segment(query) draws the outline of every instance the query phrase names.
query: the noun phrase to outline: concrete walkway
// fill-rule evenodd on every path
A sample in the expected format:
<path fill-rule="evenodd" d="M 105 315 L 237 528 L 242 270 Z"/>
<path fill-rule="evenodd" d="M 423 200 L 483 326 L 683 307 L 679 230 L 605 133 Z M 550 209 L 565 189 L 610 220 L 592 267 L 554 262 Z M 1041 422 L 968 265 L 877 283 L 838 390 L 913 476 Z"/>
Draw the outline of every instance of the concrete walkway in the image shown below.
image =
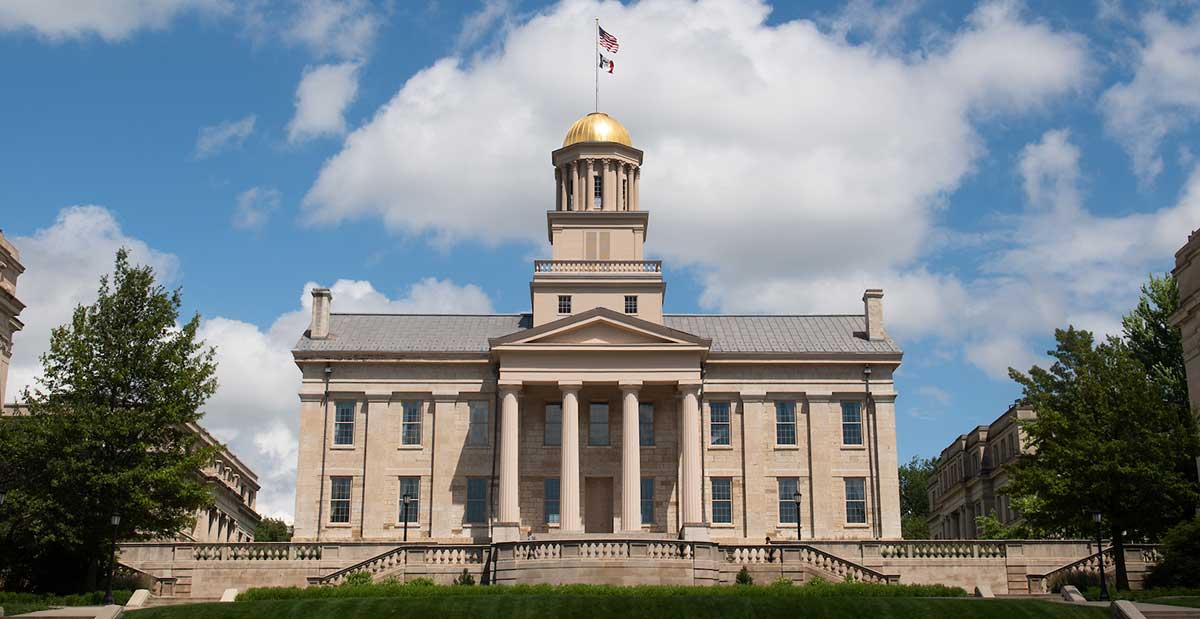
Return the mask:
<path fill-rule="evenodd" d="M 123 607 L 118 605 L 111 605 L 107 606 L 77 607 L 70 607 L 39 611 L 22 615 L 18 617 L 51 617 L 59 619 L 115 619 L 122 616 Z"/>

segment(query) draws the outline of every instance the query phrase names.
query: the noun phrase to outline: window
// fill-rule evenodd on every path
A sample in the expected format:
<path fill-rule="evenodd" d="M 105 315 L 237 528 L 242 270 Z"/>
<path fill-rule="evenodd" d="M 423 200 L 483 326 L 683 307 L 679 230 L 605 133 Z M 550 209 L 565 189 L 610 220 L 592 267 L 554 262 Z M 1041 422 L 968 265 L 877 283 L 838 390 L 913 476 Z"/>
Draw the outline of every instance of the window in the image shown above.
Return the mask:
<path fill-rule="evenodd" d="M 794 496 L 798 488 L 798 482 L 797 478 L 777 478 L 778 494 L 778 523 L 798 524 L 798 516 L 797 507 Z"/>
<path fill-rule="evenodd" d="M 635 295 L 626 295 L 624 298 L 624 310 L 626 314 L 638 314 L 638 297 Z"/>
<path fill-rule="evenodd" d="M 654 437 L 654 409 L 652 403 L 639 403 L 639 412 L 638 416 L 639 428 L 639 446 L 652 446 L 655 444 Z"/>
<path fill-rule="evenodd" d="M 595 446 L 606 446 L 610 444 L 609 439 L 609 412 L 607 403 L 590 403 L 589 426 L 589 437 L 588 444 Z"/>
<path fill-rule="evenodd" d="M 544 445 L 551 446 L 556 446 L 561 445 L 562 425 L 562 406 L 558 403 L 546 404 L 545 409 Z"/>
<path fill-rule="evenodd" d="M 487 401 L 471 401 L 469 404 L 469 425 L 467 443 L 470 446 L 486 446 L 489 444 L 488 435 L 489 413 Z"/>
<path fill-rule="evenodd" d="M 596 210 L 601 210 L 603 205 L 603 179 L 602 175 L 594 175 L 594 191 L 593 208 Z"/>
<path fill-rule="evenodd" d="M 547 524 L 560 524 L 560 478 L 544 478 L 544 504 L 545 520 Z"/>
<path fill-rule="evenodd" d="M 730 403 L 726 402 L 712 402 L 710 405 L 711 429 L 711 445 L 730 445 Z"/>
<path fill-rule="evenodd" d="M 731 478 L 712 478 L 711 482 L 712 498 L 712 519 L 714 523 L 732 523 L 732 505 Z"/>
<path fill-rule="evenodd" d="M 573 211 L 574 201 L 574 177 L 566 179 L 567 194 L 566 207 L 566 211 Z"/>
<path fill-rule="evenodd" d="M 558 314 L 570 314 L 572 310 L 572 297 L 569 295 L 558 295 Z"/>
<path fill-rule="evenodd" d="M 354 439 L 354 417 L 355 407 L 354 402 L 344 402 L 335 403 L 335 414 L 334 445 L 353 445 Z"/>
<path fill-rule="evenodd" d="M 484 478 L 468 478 L 467 485 L 466 522 L 478 524 L 486 522 L 486 516 L 488 479 Z"/>
<path fill-rule="evenodd" d="M 842 414 L 842 419 L 843 441 L 843 445 L 863 445 L 863 440 L 861 407 L 861 403 L 857 402 L 841 402 Z"/>
<path fill-rule="evenodd" d="M 420 477 L 399 477 L 399 521 L 413 523 L 418 522 L 420 490 Z M 405 496 L 410 497 L 406 505 L 404 500 Z"/>
<path fill-rule="evenodd" d="M 796 427 L 795 402 L 791 401 L 781 401 L 775 403 L 776 413 L 776 445 L 796 445 Z"/>
<path fill-rule="evenodd" d="M 654 524 L 654 478 L 642 478 L 640 490 L 641 512 L 641 524 Z"/>
<path fill-rule="evenodd" d="M 401 445 L 421 445 L 421 401 L 407 401 L 403 403 L 402 432 Z"/>
<path fill-rule="evenodd" d="M 331 482 L 330 505 L 330 522 L 335 523 L 349 523 L 350 519 L 351 491 L 351 477 L 332 477 Z"/>
<path fill-rule="evenodd" d="M 856 524 L 862 524 L 866 523 L 866 513 L 865 478 L 845 478 L 846 516 L 847 523 Z"/>

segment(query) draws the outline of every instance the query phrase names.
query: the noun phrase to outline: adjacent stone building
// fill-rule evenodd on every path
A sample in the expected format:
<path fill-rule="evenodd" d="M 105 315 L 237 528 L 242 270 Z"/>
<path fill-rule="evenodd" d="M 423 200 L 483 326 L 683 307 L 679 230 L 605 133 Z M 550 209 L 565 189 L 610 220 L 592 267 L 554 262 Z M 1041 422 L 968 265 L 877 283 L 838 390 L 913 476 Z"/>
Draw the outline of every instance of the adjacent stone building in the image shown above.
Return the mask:
<path fill-rule="evenodd" d="M 552 259 L 534 261 L 530 313 L 499 315 L 332 314 L 330 290 L 314 289 L 312 322 L 293 352 L 302 374 L 295 528 L 298 541 L 411 540 L 492 542 L 585 534 L 650 535 L 735 542 L 789 539 L 894 539 L 900 536 L 893 377 L 902 353 L 883 327 L 882 290 L 866 290 L 862 315 L 665 315 L 662 263 L 644 256 L 649 216 L 639 200 L 642 157 L 623 125 L 601 112 L 577 120 L 551 158 L 555 190 L 546 220 Z"/>
<path fill-rule="evenodd" d="M 23 323 L 19 320 L 19 316 L 24 308 L 24 304 L 16 297 L 16 287 L 17 279 L 24 271 L 17 248 L 8 241 L 0 229 L 0 404 L 6 402 L 7 379 L 13 351 L 13 335 L 23 328 Z"/>
<path fill-rule="evenodd" d="M 961 435 L 942 451 L 937 461 L 937 466 L 928 488 L 930 515 L 928 520 L 930 535 L 933 539 L 974 539 L 978 537 L 976 518 L 993 514 L 1003 524 L 1011 524 L 1020 520 L 1020 514 L 1012 507 L 1009 497 L 1002 492 L 1008 481 L 1006 466 L 1016 461 L 1023 455 L 1032 453 L 1018 422 L 1035 418 L 1037 413 L 1032 408 L 1013 406 L 989 425 L 978 426 L 967 434 Z"/>
<path fill-rule="evenodd" d="M 256 510 L 256 500 L 260 487 L 256 474 L 223 444 L 218 441 L 206 430 L 197 424 L 188 424 L 204 444 L 215 447 L 218 451 L 209 464 L 201 469 L 200 473 L 207 482 L 213 493 L 213 505 L 197 514 L 196 524 L 190 532 L 185 532 L 181 537 L 200 542 L 248 542 L 254 540 L 254 534 L 261 517 Z"/>
<path fill-rule="evenodd" d="M 1175 253 L 1176 266 L 1173 272 L 1179 291 L 1179 308 L 1171 320 L 1181 331 L 1189 397 L 1194 414 L 1200 415 L 1200 233 L 1194 231 L 1189 236 L 1187 243 Z M 1200 473 L 1200 457 L 1197 457 L 1197 469 Z"/>

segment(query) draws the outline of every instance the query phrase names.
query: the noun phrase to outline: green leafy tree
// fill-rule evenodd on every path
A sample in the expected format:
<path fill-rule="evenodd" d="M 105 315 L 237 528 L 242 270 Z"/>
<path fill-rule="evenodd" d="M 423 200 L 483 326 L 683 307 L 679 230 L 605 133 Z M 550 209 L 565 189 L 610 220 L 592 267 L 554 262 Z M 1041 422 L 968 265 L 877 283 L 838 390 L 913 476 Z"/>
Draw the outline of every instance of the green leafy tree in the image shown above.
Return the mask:
<path fill-rule="evenodd" d="M 255 542 L 287 542 L 291 540 L 292 535 L 287 524 L 283 520 L 272 518 L 263 518 L 255 528 L 254 537 Z"/>
<path fill-rule="evenodd" d="M 1022 521 L 1009 524 L 1005 524 L 999 520 L 994 512 L 984 516 L 976 517 L 977 538 L 982 539 L 997 540 L 1032 539 L 1042 539 L 1048 537 L 1046 533 L 1031 526 L 1028 522 Z"/>
<path fill-rule="evenodd" d="M 1055 360 L 1050 368 L 1033 367 L 1026 375 L 1010 368 L 1010 376 L 1023 387 L 1023 402 L 1038 411 L 1038 418 L 1021 424 L 1036 454 L 1010 468 L 1011 481 L 1006 490 L 1030 527 L 1066 535 L 1092 537 L 1096 530 L 1089 514 L 1094 510 L 1103 514 L 1105 533 L 1115 546 L 1117 585 L 1128 588 L 1122 549 L 1127 539 L 1155 539 L 1189 514 L 1196 499 L 1196 487 L 1182 470 L 1197 449 L 1195 426 L 1190 415 L 1181 416 L 1175 406 L 1163 400 L 1164 390 L 1137 356 L 1136 347 L 1115 336 L 1098 345 L 1090 332 L 1071 328 L 1056 331 L 1057 348 L 1049 353 Z"/>
<path fill-rule="evenodd" d="M 929 539 L 928 521 L 929 511 L 928 484 L 936 469 L 936 461 L 932 459 L 924 459 L 914 456 L 909 462 L 899 467 L 899 476 L 902 535 L 904 539 Z"/>
<path fill-rule="evenodd" d="M 157 283 L 151 267 L 130 266 L 126 250 L 117 252 L 113 276 L 101 278 L 98 297 L 93 305 L 76 307 L 70 322 L 52 331 L 49 351 L 42 356 L 43 374 L 34 390 L 24 393 L 28 412 L 0 424 L 0 480 L 9 490 L 0 517 L 9 524 L 9 534 L 0 538 L 7 572 L 0 576 L 10 586 L 63 589 L 95 586 L 97 576 L 108 566 L 111 539 L 134 540 L 169 537 L 194 525 L 195 511 L 212 503 L 210 491 L 196 471 L 212 457 L 212 450 L 201 445 L 189 425 L 200 419 L 200 407 L 216 391 L 214 351 L 197 340 L 199 315 L 179 326 L 180 290 L 169 292 Z M 114 515 L 120 518 L 119 526 L 110 523 Z"/>

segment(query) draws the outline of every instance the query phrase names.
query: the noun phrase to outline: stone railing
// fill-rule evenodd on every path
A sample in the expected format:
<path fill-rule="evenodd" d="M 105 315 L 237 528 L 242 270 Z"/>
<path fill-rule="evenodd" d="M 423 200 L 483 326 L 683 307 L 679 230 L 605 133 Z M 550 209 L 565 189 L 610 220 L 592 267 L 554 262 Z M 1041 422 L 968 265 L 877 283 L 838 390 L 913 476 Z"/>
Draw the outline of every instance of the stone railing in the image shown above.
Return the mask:
<path fill-rule="evenodd" d="M 984 558 L 989 559 L 1006 557 L 1006 545 L 1002 543 L 985 542 L 976 540 L 949 540 L 945 541 L 910 541 L 881 543 L 880 548 L 880 556 L 885 559 L 904 558 L 924 559 L 939 558 L 955 559 L 974 558 Z"/>
<path fill-rule="evenodd" d="M 192 545 L 192 557 L 198 561 L 246 560 L 251 561 L 281 561 L 286 560 L 315 561 L 321 559 L 321 546 L 317 544 L 279 543 L 201 543 Z"/>
<path fill-rule="evenodd" d="M 309 579 L 310 584 L 329 585 L 341 584 L 351 573 L 364 572 L 374 576 L 393 571 L 397 568 L 411 565 L 434 566 L 478 566 L 484 563 L 489 545 L 413 545 L 398 547 L 321 577 L 314 577 Z"/>
<path fill-rule="evenodd" d="M 1030 590 L 1046 593 L 1052 592 L 1055 584 L 1064 582 L 1077 575 L 1096 576 L 1098 579 L 1101 555 L 1103 555 L 1108 578 L 1115 575 L 1115 553 L 1112 546 L 1042 574 L 1032 574 L 1028 576 Z M 1148 544 L 1128 544 L 1124 546 L 1127 570 L 1131 561 L 1139 560 L 1143 565 L 1152 566 L 1161 560 L 1159 546 Z"/>
<path fill-rule="evenodd" d="M 135 579 L 139 587 L 147 589 L 156 597 L 174 597 L 177 577 L 169 576 L 162 577 L 153 575 L 117 561 L 114 574 L 129 579 Z"/>
<path fill-rule="evenodd" d="M 848 578 L 862 582 L 885 583 L 897 580 L 882 573 L 807 545 L 796 544 L 748 545 L 722 545 L 720 547 L 726 562 L 737 565 L 776 564 L 784 565 L 793 564 L 807 566 L 838 579 Z"/>
<path fill-rule="evenodd" d="M 661 260 L 534 260 L 534 273 L 661 273 Z"/>

